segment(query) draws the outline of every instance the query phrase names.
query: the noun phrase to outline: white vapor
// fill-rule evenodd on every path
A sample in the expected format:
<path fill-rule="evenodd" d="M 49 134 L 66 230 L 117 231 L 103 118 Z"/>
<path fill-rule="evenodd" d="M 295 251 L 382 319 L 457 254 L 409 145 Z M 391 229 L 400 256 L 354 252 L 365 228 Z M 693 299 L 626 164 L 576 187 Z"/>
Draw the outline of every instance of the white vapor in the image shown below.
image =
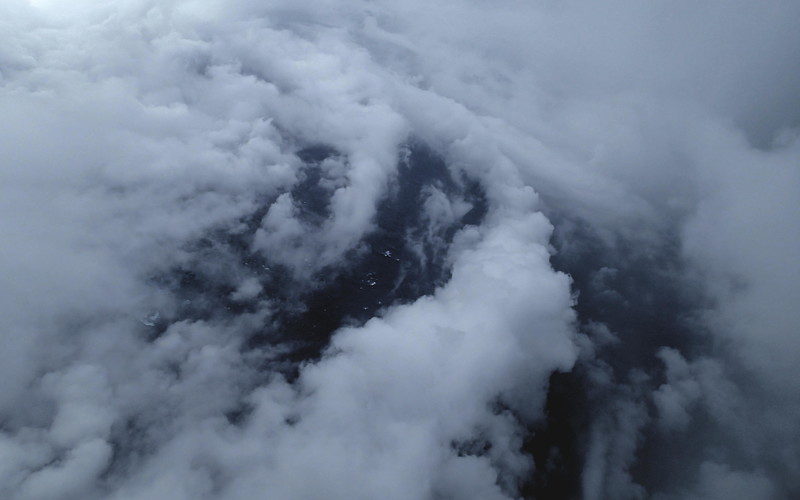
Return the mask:
<path fill-rule="evenodd" d="M 800 355 L 800 110 L 800 3 L 789 1 L 638 2 L 445 0 L 441 2 L 192 0 L 7 1 L 0 5 L 0 456 L 0 496 L 14 500 L 59 499 L 497 499 L 522 497 L 536 467 L 524 446 L 530 427 L 543 419 L 550 375 L 582 365 L 594 395 L 582 447 L 582 498 L 787 498 L 800 491 L 800 387 L 793 363 Z M 365 239 L 378 231 L 379 211 L 404 174 L 402 156 L 413 140 L 440 155 L 453 182 L 477 182 L 487 208 L 479 222 L 459 225 L 476 204 L 436 183 L 422 187 L 418 207 L 424 240 L 442 255 L 448 279 L 431 293 L 385 306 L 363 324 L 343 322 L 317 358 L 295 364 L 296 376 L 287 376 L 283 355 L 295 347 L 282 330 L 283 309 L 303 310 L 302 295 L 368 252 Z M 671 346 L 649 345 L 661 377 L 652 378 L 633 366 L 621 376 L 602 358 L 605 347 L 626 341 L 601 324 L 580 324 L 571 277 L 553 268 L 553 230 L 561 223 L 568 247 L 585 244 L 570 228 L 576 220 L 619 254 L 627 244 L 643 256 L 674 248 L 674 273 L 705 299 L 693 312 L 693 355 Z M 698 439 L 691 466 L 664 465 L 682 484 L 638 484 L 639 446 L 651 433 L 657 439 Z M 325 214 L 311 221 L 298 191 L 307 180 L 301 151 L 312 145 L 336 152 L 318 162 Z M 187 270 L 208 280 L 207 300 L 175 292 L 176 275 Z M 613 295 L 615 269 L 603 267 L 593 292 Z M 423 243 L 408 242 L 424 269 L 428 264 Z"/>

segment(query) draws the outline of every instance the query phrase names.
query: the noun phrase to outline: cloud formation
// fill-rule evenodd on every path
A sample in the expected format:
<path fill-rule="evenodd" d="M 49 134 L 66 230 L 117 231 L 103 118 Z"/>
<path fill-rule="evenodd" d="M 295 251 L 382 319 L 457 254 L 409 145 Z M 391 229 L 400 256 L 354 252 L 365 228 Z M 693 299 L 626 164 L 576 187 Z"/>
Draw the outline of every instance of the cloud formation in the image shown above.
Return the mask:
<path fill-rule="evenodd" d="M 800 234 L 798 6 L 789 0 L 754 6 L 747 2 L 546 2 L 265 2 L 211 0 L 72 2 L 11 0 L 0 6 L 0 235 L 0 336 L 0 495 L 12 499 L 448 498 L 498 499 L 553 495 L 533 479 L 556 475 L 567 458 L 580 465 L 572 496 L 583 498 L 790 498 L 800 493 L 800 386 L 796 381 Z M 569 414 L 574 447 L 547 421 L 557 405 Z"/>

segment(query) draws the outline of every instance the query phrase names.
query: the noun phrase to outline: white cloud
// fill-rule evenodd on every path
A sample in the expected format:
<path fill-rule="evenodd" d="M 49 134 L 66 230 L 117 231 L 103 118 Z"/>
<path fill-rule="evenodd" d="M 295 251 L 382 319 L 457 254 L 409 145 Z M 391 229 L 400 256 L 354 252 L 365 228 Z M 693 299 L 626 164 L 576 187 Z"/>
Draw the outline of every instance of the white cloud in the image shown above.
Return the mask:
<path fill-rule="evenodd" d="M 701 468 L 697 485 L 679 490 L 715 499 L 733 485 L 755 498 L 796 490 L 800 453 L 795 445 L 800 389 L 796 379 L 800 238 L 797 115 L 797 2 L 779 0 L 755 7 L 747 2 L 551 2 L 286 2 L 152 1 L 60 2 L 6 1 L 0 8 L 0 235 L 0 336 L 0 492 L 9 498 L 247 498 L 267 492 L 275 498 L 504 498 L 532 466 L 521 450 L 523 425 L 540 417 L 551 371 L 569 369 L 576 357 L 570 279 L 550 268 L 550 220 L 581 219 L 610 241 L 628 241 L 644 254 L 660 247 L 679 247 L 686 269 L 713 302 L 702 319 L 714 347 L 693 358 L 674 349 L 661 350 L 665 381 L 646 399 L 643 380 L 618 383 L 608 371 L 596 370 L 594 383 L 617 395 L 591 425 L 583 482 L 585 498 L 641 496 L 631 472 L 649 417 L 643 403 L 652 400 L 664 433 L 690 430 L 698 412 L 706 411 L 722 435 L 740 435 Z M 400 148 L 413 135 L 443 156 L 454 180 L 467 174 L 484 188 L 489 210 L 481 226 L 461 228 L 450 245 L 436 237 L 470 210 L 469 202 L 436 187 L 424 188 L 419 208 L 430 239 L 452 267 L 451 280 L 435 292 L 335 334 L 322 360 L 302 366 L 292 385 L 270 371 L 281 346 L 246 343 L 277 324 L 266 270 L 253 271 L 247 259 L 283 264 L 309 288 L 317 271 L 337 267 L 374 228 L 379 202 L 396 180 Z M 316 225 L 303 221 L 291 189 L 303 180 L 297 150 L 312 144 L 330 145 L 339 155 L 322 165 L 331 216 Z M 166 284 L 171 273 L 192 268 L 218 286 L 221 306 L 201 318 L 180 317 L 188 300 Z M 607 328 L 592 352 L 625 348 L 625 338 Z M 483 453 L 459 454 L 458 443 L 482 441 L 492 445 Z M 233 250 L 210 235 L 243 239 L 245 247 Z M 741 472 L 725 465 L 735 457 L 749 464 Z"/>

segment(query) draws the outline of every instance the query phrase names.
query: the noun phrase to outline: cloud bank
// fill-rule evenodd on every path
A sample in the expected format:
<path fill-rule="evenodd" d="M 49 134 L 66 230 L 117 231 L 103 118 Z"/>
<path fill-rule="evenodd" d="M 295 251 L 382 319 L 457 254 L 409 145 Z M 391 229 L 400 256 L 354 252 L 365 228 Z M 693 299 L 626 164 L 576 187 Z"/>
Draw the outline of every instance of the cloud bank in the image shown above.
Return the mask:
<path fill-rule="evenodd" d="M 746 2 L 517 2 L 222 2 L 212 0 L 69 2 L 11 0 L 0 5 L 0 277 L 0 493 L 9 499 L 175 499 L 334 498 L 459 499 L 543 498 L 780 499 L 800 495 L 800 390 L 793 364 L 798 355 L 800 248 L 800 81 L 796 2 L 777 0 L 756 6 Z"/>

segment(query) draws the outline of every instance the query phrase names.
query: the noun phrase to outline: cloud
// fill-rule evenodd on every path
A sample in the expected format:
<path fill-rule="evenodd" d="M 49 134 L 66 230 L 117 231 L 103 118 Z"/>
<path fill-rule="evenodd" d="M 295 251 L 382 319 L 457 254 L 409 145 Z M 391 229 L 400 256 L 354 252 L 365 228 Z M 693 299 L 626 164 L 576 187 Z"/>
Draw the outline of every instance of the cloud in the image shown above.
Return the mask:
<path fill-rule="evenodd" d="M 564 408 L 587 417 L 573 429 L 583 498 L 731 498 L 790 498 L 799 491 L 797 354 L 799 220 L 798 138 L 797 4 L 787 0 L 754 7 L 747 2 L 548 2 L 249 2 L 188 1 L 14 2 L 0 5 L 0 214 L 0 336 L 0 492 L 7 498 L 249 498 L 266 493 L 275 498 L 515 498 L 525 492 L 533 467 L 529 432 L 555 404 L 547 386 L 553 371 L 572 372 L 577 392 Z M 680 454 L 685 464 L 658 465 Z"/>

